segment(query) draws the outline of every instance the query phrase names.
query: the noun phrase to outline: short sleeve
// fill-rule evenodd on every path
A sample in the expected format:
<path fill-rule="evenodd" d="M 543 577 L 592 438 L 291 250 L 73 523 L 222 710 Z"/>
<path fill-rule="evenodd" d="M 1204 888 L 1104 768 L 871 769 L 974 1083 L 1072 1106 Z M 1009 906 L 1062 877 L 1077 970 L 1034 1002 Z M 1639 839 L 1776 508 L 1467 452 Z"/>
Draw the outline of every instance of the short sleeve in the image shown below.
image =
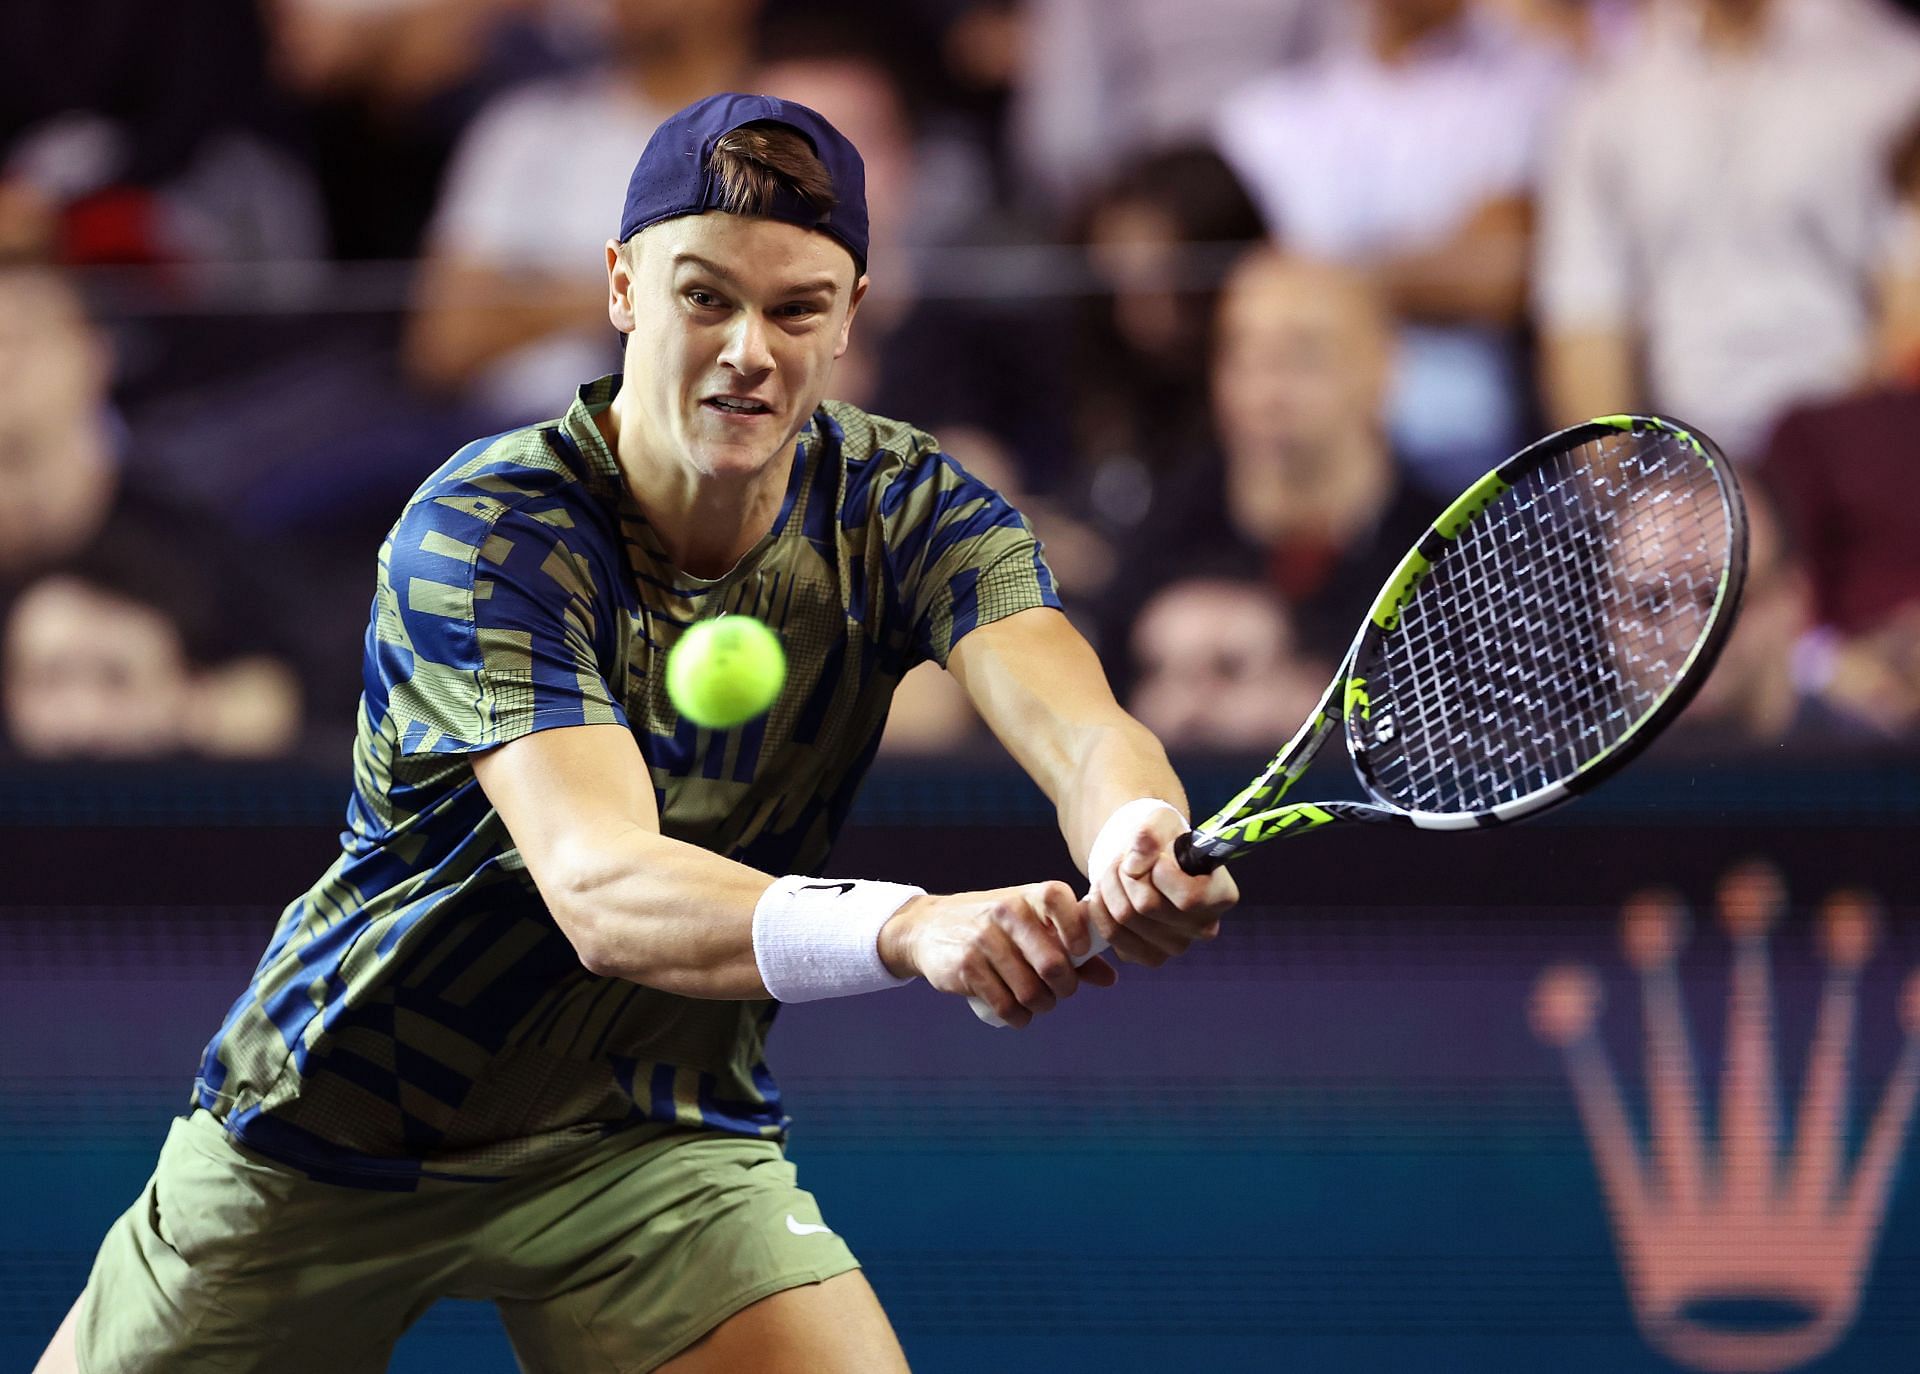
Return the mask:
<path fill-rule="evenodd" d="M 627 722 L 595 651 L 604 617 L 619 610 L 596 584 L 593 564 L 580 550 L 584 534 L 564 506 L 509 508 L 483 492 L 417 498 L 390 536 L 383 557 L 365 673 L 369 710 L 383 712 L 402 754 L 449 754 L 487 749 L 539 730 L 573 725 Z"/>
<path fill-rule="evenodd" d="M 907 463 L 880 498 L 890 598 L 908 629 L 914 657 L 945 665 L 953 645 L 977 627 L 1027 609 L 1061 604 L 1039 543 L 1026 519 L 992 488 L 971 475 L 945 453 L 927 452 Z"/>

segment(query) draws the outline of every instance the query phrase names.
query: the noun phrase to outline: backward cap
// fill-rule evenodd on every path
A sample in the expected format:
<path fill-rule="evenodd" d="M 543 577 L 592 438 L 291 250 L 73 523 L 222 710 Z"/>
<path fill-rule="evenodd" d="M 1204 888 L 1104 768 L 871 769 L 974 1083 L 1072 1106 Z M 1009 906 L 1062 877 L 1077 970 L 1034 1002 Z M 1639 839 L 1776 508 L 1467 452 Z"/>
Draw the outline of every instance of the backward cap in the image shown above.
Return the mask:
<path fill-rule="evenodd" d="M 701 99 L 669 117 L 654 131 L 630 178 L 618 237 L 623 242 L 638 231 L 665 220 L 723 208 L 720 184 L 707 165 L 717 141 L 745 124 L 772 123 L 790 128 L 805 138 L 824 166 L 832 185 L 836 203 L 824 213 L 792 194 L 777 195 L 766 216 L 831 235 L 850 251 L 860 272 L 865 272 L 869 239 L 863 161 L 854 146 L 816 111 L 797 103 L 763 95 L 721 93 Z"/>

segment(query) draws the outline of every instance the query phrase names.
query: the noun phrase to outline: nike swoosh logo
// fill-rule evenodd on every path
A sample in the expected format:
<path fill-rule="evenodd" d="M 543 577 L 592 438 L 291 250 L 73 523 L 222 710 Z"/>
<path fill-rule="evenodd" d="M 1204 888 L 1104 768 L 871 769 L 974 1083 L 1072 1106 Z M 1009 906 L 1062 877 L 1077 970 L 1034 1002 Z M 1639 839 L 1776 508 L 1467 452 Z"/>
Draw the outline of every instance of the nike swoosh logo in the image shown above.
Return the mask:
<path fill-rule="evenodd" d="M 831 1229 L 824 1225 L 799 1222 L 793 1215 L 788 1214 L 786 1218 L 787 1229 L 795 1236 L 801 1236 L 815 1234 L 832 1234 Z"/>
<path fill-rule="evenodd" d="M 835 891 L 843 894 L 852 891 L 856 883 L 849 881 L 842 882 L 826 882 L 802 884 L 798 890 L 829 891 Z"/>

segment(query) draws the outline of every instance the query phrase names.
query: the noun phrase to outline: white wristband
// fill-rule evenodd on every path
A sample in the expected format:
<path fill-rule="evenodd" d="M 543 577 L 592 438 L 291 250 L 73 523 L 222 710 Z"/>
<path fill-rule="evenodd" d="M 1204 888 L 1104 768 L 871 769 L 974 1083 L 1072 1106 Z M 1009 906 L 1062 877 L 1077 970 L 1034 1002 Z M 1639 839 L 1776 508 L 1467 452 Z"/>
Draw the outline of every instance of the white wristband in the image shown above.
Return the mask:
<path fill-rule="evenodd" d="M 1187 820 L 1174 805 L 1159 798 L 1144 797 L 1123 804 L 1105 822 L 1093 842 L 1088 855 L 1087 874 L 1090 882 L 1096 884 L 1107 869 L 1115 865 L 1146 819 L 1160 809 L 1173 812 L 1186 827 Z"/>
<path fill-rule="evenodd" d="M 863 880 L 825 880 L 790 874 L 777 880 L 761 897 L 754 912 L 753 939 L 756 964 L 768 992 L 783 1004 L 852 995 L 900 986 L 912 979 L 892 976 L 878 954 L 877 939 L 881 928 L 903 904 L 926 891 L 909 885 Z"/>

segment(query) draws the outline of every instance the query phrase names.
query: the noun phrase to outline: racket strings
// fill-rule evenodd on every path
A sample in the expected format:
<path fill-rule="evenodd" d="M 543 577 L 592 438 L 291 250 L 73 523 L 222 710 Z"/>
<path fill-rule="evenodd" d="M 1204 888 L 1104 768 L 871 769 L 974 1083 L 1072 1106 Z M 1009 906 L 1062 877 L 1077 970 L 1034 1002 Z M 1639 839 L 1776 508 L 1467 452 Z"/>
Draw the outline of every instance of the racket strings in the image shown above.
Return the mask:
<path fill-rule="evenodd" d="M 1588 441 L 1534 466 L 1442 550 L 1393 631 L 1380 637 L 1373 660 L 1354 669 L 1367 678 L 1372 712 L 1356 740 L 1378 791 L 1404 809 L 1433 812 L 1482 812 L 1564 780 L 1619 743 L 1671 690 L 1704 637 L 1718 603 L 1734 537 L 1724 498 L 1708 463 L 1687 438 L 1665 432 L 1637 432 Z"/>

